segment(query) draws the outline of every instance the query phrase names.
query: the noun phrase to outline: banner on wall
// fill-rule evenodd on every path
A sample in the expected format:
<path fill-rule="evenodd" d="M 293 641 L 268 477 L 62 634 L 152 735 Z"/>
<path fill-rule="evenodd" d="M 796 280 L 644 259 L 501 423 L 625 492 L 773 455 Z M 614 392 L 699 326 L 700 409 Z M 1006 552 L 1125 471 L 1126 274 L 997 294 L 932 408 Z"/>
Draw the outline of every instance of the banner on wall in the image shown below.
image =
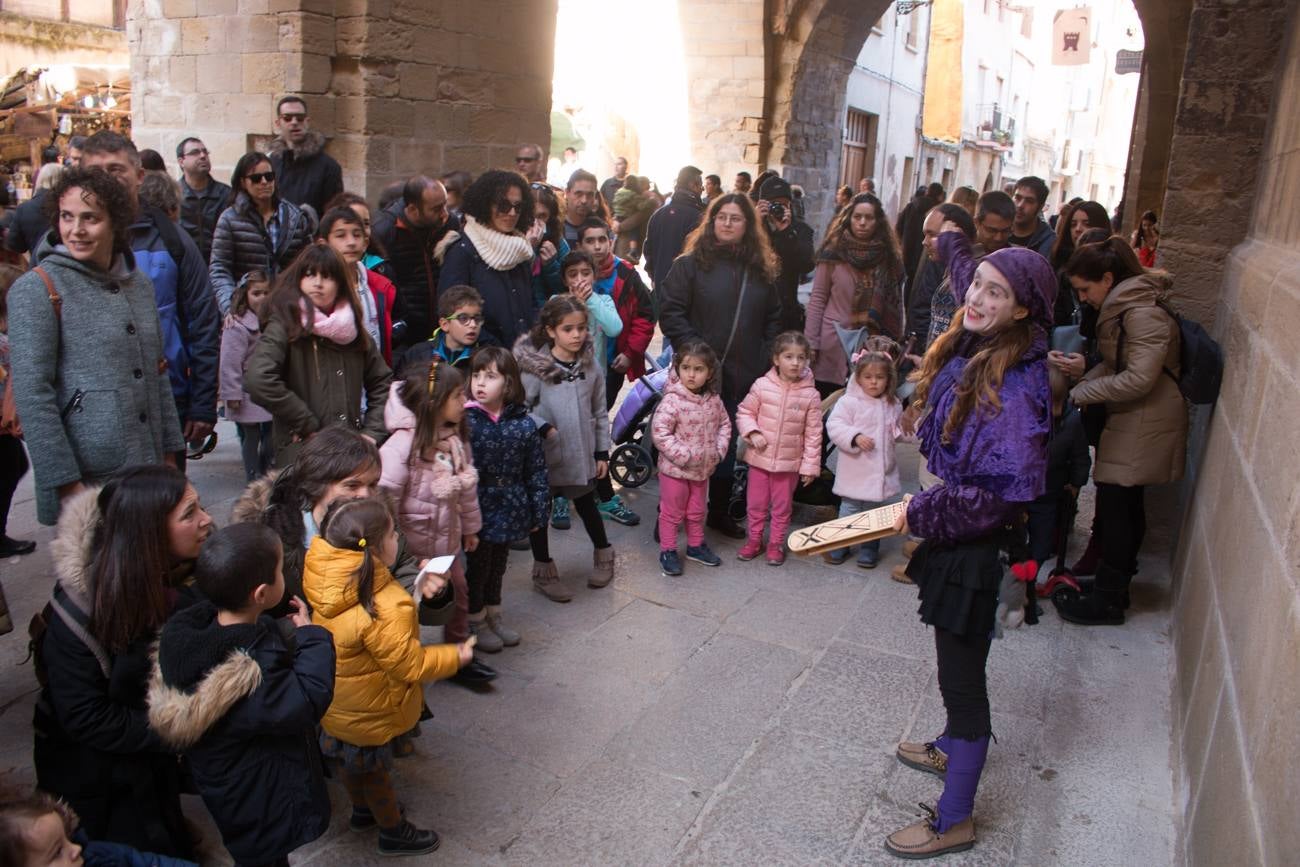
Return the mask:
<path fill-rule="evenodd" d="M 962 47 L 964 35 L 963 0 L 936 0 L 931 8 L 930 29 L 925 90 L 922 114 L 922 131 L 925 138 L 954 143 L 960 141 L 962 132 Z"/>
<path fill-rule="evenodd" d="M 1092 30 L 1092 9 L 1086 6 L 1057 11 L 1054 18 L 1052 60 L 1053 65 L 1087 65 L 1090 60 L 1091 34 Z"/>

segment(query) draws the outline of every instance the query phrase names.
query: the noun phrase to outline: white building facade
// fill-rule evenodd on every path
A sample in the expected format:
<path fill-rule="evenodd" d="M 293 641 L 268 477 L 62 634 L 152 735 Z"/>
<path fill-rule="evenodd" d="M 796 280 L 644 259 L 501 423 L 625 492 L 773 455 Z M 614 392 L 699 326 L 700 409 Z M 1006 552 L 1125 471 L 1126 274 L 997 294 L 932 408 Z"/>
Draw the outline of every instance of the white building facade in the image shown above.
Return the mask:
<path fill-rule="evenodd" d="M 922 142 L 919 127 L 925 86 L 930 17 L 930 9 L 924 5 L 902 16 L 894 5 L 874 24 L 848 80 L 839 184 L 851 186 L 856 194 L 861 178 L 871 178 L 887 215 L 893 218 L 910 199 L 915 186 L 935 180 L 942 182 L 944 166 Z"/>

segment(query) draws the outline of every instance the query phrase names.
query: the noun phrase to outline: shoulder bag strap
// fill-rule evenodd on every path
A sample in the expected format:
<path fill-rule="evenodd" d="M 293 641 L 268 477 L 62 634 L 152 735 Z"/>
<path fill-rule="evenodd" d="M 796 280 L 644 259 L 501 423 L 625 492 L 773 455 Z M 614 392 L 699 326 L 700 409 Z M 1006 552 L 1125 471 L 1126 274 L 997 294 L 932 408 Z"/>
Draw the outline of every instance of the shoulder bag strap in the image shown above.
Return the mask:
<path fill-rule="evenodd" d="M 91 652 L 95 657 L 102 673 L 107 680 L 111 675 L 111 665 L 108 653 L 89 631 L 87 627 L 89 619 L 76 596 L 67 588 L 56 584 L 56 589 L 51 598 L 50 605 L 54 612 L 67 627 Z M 67 606 L 60 597 L 60 588 L 68 600 Z"/>
<path fill-rule="evenodd" d="M 742 311 L 749 278 L 749 270 L 747 266 L 743 266 L 744 270 L 739 294 L 736 303 L 736 310 L 726 345 L 719 361 L 720 368 L 724 365 L 734 341 Z"/>
<path fill-rule="evenodd" d="M 49 299 L 57 320 L 61 323 L 62 304 L 62 300 L 61 296 L 55 288 L 50 277 L 43 267 L 39 266 L 31 269 L 40 276 L 45 285 Z"/>

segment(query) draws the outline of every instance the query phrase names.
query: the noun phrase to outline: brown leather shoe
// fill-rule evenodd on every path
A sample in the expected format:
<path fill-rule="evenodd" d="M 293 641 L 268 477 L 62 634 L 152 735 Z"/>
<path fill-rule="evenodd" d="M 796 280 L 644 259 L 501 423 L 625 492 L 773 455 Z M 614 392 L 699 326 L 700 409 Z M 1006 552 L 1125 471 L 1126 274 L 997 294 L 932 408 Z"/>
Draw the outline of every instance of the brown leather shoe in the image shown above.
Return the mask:
<path fill-rule="evenodd" d="M 890 575 L 891 579 L 899 583 L 911 585 L 915 583 L 907 573 L 908 563 L 904 562 L 897 565 L 891 570 Z"/>
<path fill-rule="evenodd" d="M 933 824 L 935 815 L 933 809 L 924 804 L 920 804 L 930 815 L 887 836 L 884 844 L 887 851 L 898 857 L 911 860 L 920 860 L 972 849 L 976 841 L 975 826 L 971 816 L 941 833 L 936 831 Z"/>
<path fill-rule="evenodd" d="M 946 777 L 947 755 L 932 742 L 921 743 L 903 742 L 898 745 L 896 755 L 900 762 L 908 766 L 921 771 L 933 774 L 941 778 Z"/>

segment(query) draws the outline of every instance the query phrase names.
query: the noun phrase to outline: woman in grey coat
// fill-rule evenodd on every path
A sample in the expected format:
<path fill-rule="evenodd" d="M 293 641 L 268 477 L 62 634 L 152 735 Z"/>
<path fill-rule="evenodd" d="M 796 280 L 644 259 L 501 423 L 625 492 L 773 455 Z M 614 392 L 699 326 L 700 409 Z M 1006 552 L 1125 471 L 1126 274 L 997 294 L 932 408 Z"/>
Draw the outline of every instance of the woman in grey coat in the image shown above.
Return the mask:
<path fill-rule="evenodd" d="M 123 466 L 170 462 L 169 454 L 185 448 L 167 372 L 153 287 L 148 277 L 136 269 L 128 238 L 134 207 L 124 188 L 101 169 L 69 169 L 48 197 L 52 231 L 36 253 L 37 267 L 16 282 L 8 294 L 11 356 L 16 406 L 31 450 L 39 522 L 52 526 L 58 519 L 62 501 L 89 485 L 100 483 Z"/>
<path fill-rule="evenodd" d="M 266 154 L 254 151 L 244 155 L 236 164 L 231 182 L 234 197 L 231 205 L 220 216 L 214 231 L 209 268 L 211 283 L 223 315 L 228 313 L 232 295 L 240 278 L 253 270 L 263 270 L 273 284 L 278 273 L 286 268 L 311 241 L 312 225 L 304 211 L 278 196 L 274 171 Z"/>

